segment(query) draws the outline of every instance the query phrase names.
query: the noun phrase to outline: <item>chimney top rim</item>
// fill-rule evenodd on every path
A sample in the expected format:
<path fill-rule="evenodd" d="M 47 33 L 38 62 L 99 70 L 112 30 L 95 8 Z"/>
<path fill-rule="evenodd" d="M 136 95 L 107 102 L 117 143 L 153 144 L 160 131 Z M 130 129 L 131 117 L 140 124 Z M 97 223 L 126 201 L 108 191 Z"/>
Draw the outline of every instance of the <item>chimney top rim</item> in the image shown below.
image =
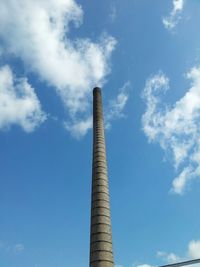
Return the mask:
<path fill-rule="evenodd" d="M 94 87 L 93 92 L 93 94 L 98 92 L 101 93 L 101 88 L 99 87 Z"/>

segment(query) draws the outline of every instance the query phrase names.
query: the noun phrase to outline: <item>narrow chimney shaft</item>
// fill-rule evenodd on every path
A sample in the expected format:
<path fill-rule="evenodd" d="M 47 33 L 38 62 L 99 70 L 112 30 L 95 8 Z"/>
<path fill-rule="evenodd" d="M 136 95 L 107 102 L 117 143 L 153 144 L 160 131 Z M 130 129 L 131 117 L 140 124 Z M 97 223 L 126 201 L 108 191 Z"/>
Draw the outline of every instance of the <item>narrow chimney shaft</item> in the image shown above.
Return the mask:
<path fill-rule="evenodd" d="M 93 155 L 92 178 L 92 189 L 91 212 L 91 219 L 90 242 L 90 267 L 114 267 L 114 263 L 112 245 L 112 236 L 110 214 L 110 209 L 109 192 L 108 181 L 107 168 L 106 153 L 104 132 L 103 111 L 102 107 L 102 103 L 101 88 L 95 87 L 93 91 Z"/>

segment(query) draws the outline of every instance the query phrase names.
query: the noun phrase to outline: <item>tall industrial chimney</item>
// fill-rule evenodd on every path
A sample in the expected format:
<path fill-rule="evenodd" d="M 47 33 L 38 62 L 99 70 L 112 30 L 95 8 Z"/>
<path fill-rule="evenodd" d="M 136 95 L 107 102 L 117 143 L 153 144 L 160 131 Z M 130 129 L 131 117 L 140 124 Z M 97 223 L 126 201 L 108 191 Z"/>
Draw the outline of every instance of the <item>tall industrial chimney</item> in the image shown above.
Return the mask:
<path fill-rule="evenodd" d="M 110 214 L 109 190 L 108 185 L 107 165 L 105 143 L 104 131 L 103 112 L 102 105 L 101 88 L 95 87 L 93 91 L 93 155 L 92 178 L 92 189 L 91 212 L 91 218 L 90 241 L 90 267 L 114 267 L 114 263 L 112 245 L 112 236 Z"/>

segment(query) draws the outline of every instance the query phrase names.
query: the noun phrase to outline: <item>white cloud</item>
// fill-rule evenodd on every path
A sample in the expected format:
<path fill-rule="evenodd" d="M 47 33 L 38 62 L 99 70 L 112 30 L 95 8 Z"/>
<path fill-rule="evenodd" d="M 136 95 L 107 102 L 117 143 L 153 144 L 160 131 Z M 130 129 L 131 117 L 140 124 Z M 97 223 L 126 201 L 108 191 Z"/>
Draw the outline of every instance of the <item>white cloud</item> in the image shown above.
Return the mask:
<path fill-rule="evenodd" d="M 172 187 L 174 192 L 178 194 L 182 194 L 184 191 L 187 183 L 188 183 L 191 178 L 193 174 L 192 169 L 189 165 L 188 167 L 185 167 L 178 176 L 174 179 L 172 183 L 173 187 Z"/>
<path fill-rule="evenodd" d="M 28 82 L 26 78 L 18 78 L 14 77 L 12 72 L 9 66 L 5 66 L 0 69 L 0 129 L 6 129 L 15 124 L 20 126 L 27 132 L 31 132 L 46 119 L 44 112 L 42 112 L 40 103 L 34 91 L 34 90 Z"/>
<path fill-rule="evenodd" d="M 62 100 L 73 121 L 80 121 L 78 114 L 86 112 L 89 105 L 89 101 L 92 89 L 96 85 L 101 86 L 105 80 L 105 76 L 110 72 L 109 61 L 112 52 L 116 44 L 116 40 L 112 37 L 106 34 L 102 35 L 98 42 L 93 42 L 87 38 L 83 39 L 71 37 L 69 28 L 73 27 L 72 22 L 77 28 L 81 24 L 83 17 L 83 9 L 73 0 L 21 0 L 17 1 L 7 0 L 2 0 L 0 3 L 0 37 L 3 41 L 5 51 L 10 55 L 14 55 L 22 60 L 29 71 L 35 72 L 44 81 L 55 88 Z"/>
<path fill-rule="evenodd" d="M 152 265 L 146 264 L 140 264 L 142 265 L 137 265 L 137 267 L 154 267 Z"/>
<path fill-rule="evenodd" d="M 123 111 L 127 103 L 129 96 L 129 90 L 131 85 L 129 81 L 127 81 L 119 90 L 119 94 L 117 95 L 115 99 L 109 101 L 108 108 L 105 113 L 105 122 L 106 128 L 110 128 L 111 126 L 111 121 L 124 117 L 124 115 Z"/>
<path fill-rule="evenodd" d="M 193 68 L 188 72 L 187 77 L 191 82 L 190 87 L 187 91 L 186 94 L 171 107 L 161 104 L 161 100 L 159 94 L 168 90 L 169 88 L 169 79 L 164 74 L 160 73 L 149 79 L 146 84 L 143 95 L 146 105 L 146 111 L 142 119 L 143 129 L 150 142 L 158 142 L 163 149 L 172 156 L 175 169 L 178 173 L 177 177 L 173 180 L 172 187 L 172 191 L 178 194 L 182 194 L 190 181 L 195 178 L 199 177 L 200 173 L 200 68 Z"/>
<path fill-rule="evenodd" d="M 195 259 L 199 259 L 200 257 L 200 240 L 193 240 L 189 242 L 187 250 L 184 255 L 185 256 L 180 256 L 174 253 L 158 252 L 157 251 L 157 256 L 161 258 L 164 262 L 168 264 L 184 261 Z M 199 267 L 200 265 L 200 264 L 195 264 L 195 266 Z"/>
<path fill-rule="evenodd" d="M 181 18 L 180 14 L 181 14 L 182 11 L 184 6 L 185 0 L 173 0 L 173 8 L 169 16 L 163 18 L 163 20 L 162 20 L 165 27 L 165 28 L 170 30 L 174 29 Z"/>
<path fill-rule="evenodd" d="M 86 119 L 79 120 L 71 122 L 70 123 L 66 122 L 64 124 L 65 128 L 71 133 L 71 135 L 78 139 L 82 137 L 91 129 L 93 124 L 92 120 L 92 116 L 91 116 Z"/>
<path fill-rule="evenodd" d="M 200 240 L 193 240 L 189 243 L 188 248 L 188 254 L 190 258 L 195 259 L 200 258 Z"/>
<path fill-rule="evenodd" d="M 157 257 L 161 258 L 162 260 L 168 264 L 170 264 L 178 262 L 182 260 L 179 256 L 174 253 L 167 253 L 162 251 L 158 251 L 157 253 Z"/>
<path fill-rule="evenodd" d="M 200 258 L 200 240 L 193 240 L 189 242 L 186 252 L 181 256 L 173 252 L 167 253 L 169 252 L 159 251 L 157 253 L 157 257 L 161 259 L 164 264 L 171 264 L 189 260 L 198 259 Z M 137 265 L 137 267 L 152 267 L 152 265 L 147 264 L 143 264 L 141 265 Z M 194 267 L 192 266 L 199 267 L 200 267 L 200 264 L 197 264 L 193 265 L 189 265 L 187 266 Z M 134 264 L 133 266 L 135 266 Z"/>

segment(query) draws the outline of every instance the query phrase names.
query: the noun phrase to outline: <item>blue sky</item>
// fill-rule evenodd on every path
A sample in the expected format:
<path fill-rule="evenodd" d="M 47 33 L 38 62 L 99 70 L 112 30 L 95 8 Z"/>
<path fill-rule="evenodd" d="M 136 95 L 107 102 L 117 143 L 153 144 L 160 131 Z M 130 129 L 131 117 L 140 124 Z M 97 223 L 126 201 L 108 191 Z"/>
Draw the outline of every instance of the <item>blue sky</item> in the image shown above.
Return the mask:
<path fill-rule="evenodd" d="M 200 0 L 117 0 L 97 1 L 49 0 L 21 1 L 1 0 L 0 5 L 0 158 L 1 163 L 0 190 L 0 267 L 87 267 L 89 259 L 89 238 L 92 143 L 91 118 L 92 106 L 92 88 L 97 85 L 103 87 L 103 97 L 108 165 L 110 184 L 111 207 L 115 264 L 119 267 L 147 267 L 200 257 L 200 216 L 199 212 L 200 188 L 200 62 L 200 38 L 198 33 L 200 22 Z"/>

